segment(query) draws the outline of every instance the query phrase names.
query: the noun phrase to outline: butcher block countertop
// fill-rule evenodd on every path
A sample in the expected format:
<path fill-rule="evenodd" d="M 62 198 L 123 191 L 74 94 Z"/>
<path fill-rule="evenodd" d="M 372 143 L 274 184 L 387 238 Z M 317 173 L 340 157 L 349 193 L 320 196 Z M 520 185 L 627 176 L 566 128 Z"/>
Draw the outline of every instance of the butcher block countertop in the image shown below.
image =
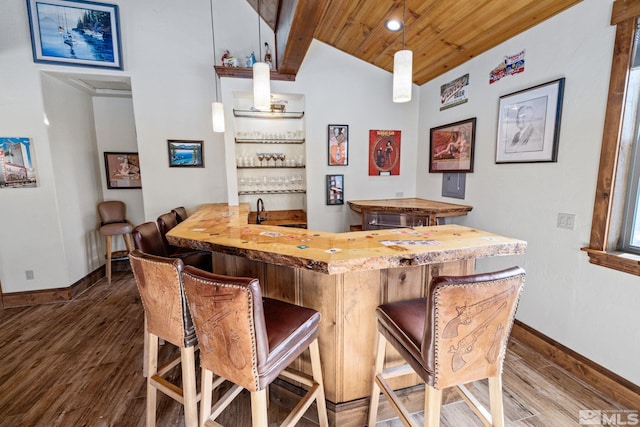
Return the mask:
<path fill-rule="evenodd" d="M 304 269 L 330 274 L 421 265 L 490 256 L 521 254 L 526 252 L 527 242 L 459 225 L 447 225 L 398 229 L 336 233 L 248 223 L 249 205 L 230 206 L 226 204 L 206 204 L 167 234 L 169 242 L 176 245 L 213 251 L 278 265 Z"/>

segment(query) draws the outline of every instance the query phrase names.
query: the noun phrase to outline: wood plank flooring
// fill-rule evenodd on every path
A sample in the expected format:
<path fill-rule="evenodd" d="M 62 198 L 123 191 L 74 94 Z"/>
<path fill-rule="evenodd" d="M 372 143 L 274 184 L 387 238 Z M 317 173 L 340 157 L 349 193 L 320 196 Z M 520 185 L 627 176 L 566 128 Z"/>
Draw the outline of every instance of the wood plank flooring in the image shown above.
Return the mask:
<path fill-rule="evenodd" d="M 143 310 L 131 272 L 114 272 L 111 287 L 103 280 L 73 301 L 25 307 L 0 309 L 0 426 L 145 426 L 145 379 L 142 374 L 143 326 Z M 579 426 L 578 417 L 580 409 L 599 410 L 626 409 L 619 403 L 608 399 L 529 348 L 511 339 L 503 376 L 506 421 L 508 426 Z M 462 401 L 453 401 L 444 405 L 440 425 L 447 427 L 483 426 Z M 218 419 L 222 424 L 230 426 L 250 426 L 249 395 L 244 391 L 237 402 Z M 182 406 L 159 394 L 157 418 L 158 426 L 184 426 Z M 271 425 L 278 425 L 286 416 L 286 410 L 272 397 L 269 416 Z M 473 386 L 486 404 L 487 383 L 481 382 Z M 161 348 L 161 360 L 175 355 L 173 346 L 166 345 Z M 397 419 L 378 422 L 378 426 L 393 427 L 402 425 Z M 300 425 L 313 426 L 312 422 L 304 420 Z"/>

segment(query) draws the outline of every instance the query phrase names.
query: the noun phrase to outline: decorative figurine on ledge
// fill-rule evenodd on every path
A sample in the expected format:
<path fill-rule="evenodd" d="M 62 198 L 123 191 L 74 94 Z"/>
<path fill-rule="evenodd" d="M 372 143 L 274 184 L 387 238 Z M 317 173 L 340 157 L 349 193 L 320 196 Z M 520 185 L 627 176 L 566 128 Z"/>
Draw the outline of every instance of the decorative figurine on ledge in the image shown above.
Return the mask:
<path fill-rule="evenodd" d="M 230 55 L 230 54 L 229 50 L 224 50 L 224 52 L 222 58 L 222 64 L 223 66 L 232 67 L 237 67 L 239 66 L 238 59 Z"/>
<path fill-rule="evenodd" d="M 267 64 L 268 64 L 270 69 L 273 69 L 272 58 L 271 52 L 269 46 L 267 42 L 265 42 L 265 54 L 264 59 Z"/>

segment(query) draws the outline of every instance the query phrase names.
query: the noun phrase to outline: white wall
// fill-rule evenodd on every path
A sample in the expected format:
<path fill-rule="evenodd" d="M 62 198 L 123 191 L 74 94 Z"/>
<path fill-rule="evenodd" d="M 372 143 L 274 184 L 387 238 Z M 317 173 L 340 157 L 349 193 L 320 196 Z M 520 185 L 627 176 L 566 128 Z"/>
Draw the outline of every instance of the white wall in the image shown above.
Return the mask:
<path fill-rule="evenodd" d="M 639 277 L 588 264 L 588 256 L 579 248 L 588 246 L 615 30 L 609 23 L 612 1 L 587 0 L 421 87 L 417 183 L 417 197 L 457 202 L 441 196 L 441 176 L 429 173 L 425 160 L 428 154 L 430 128 L 470 117 L 477 117 L 475 170 L 466 177 L 466 202 L 475 208 L 460 223 L 527 240 L 529 245 L 526 257 L 490 259 L 480 264 L 480 268 L 488 269 L 520 262 L 528 272 L 526 286 L 518 313 L 518 319 L 581 354 L 640 385 L 637 362 L 640 351 L 640 333 L 637 303 L 640 299 Z M 495 164 L 498 97 L 565 76 L 566 82 L 557 163 Z M 470 72 L 470 102 L 444 111 L 438 109 L 439 85 Z M 489 72 L 501 62 L 504 56 L 526 49 L 525 72 L 507 77 L 493 84 L 488 83 Z M 559 212 L 576 214 L 575 230 L 557 229 L 556 223 Z"/>
<path fill-rule="evenodd" d="M 48 133 L 51 149 L 51 159 L 53 163 L 57 198 L 58 212 L 65 212 L 59 218 L 63 243 L 62 247 L 51 249 L 64 253 L 68 279 L 72 283 L 82 278 L 104 263 L 103 251 L 98 250 L 100 238 L 96 228 L 97 222 L 96 205 L 101 199 L 99 168 L 97 166 L 98 153 L 96 145 L 92 101 L 90 96 L 47 74 L 42 73 L 44 105 L 49 124 Z M 42 278 L 46 288 L 48 278 Z M 35 272 L 36 277 L 41 276 Z"/>
<path fill-rule="evenodd" d="M 99 175 L 103 200 L 121 200 L 127 205 L 127 218 L 132 224 L 137 225 L 145 222 L 144 210 L 141 189 L 108 189 L 106 183 L 106 176 L 103 152 L 138 152 L 133 106 L 131 98 L 103 97 L 93 97 L 93 108 L 95 115 L 95 130 L 97 145 L 97 154 L 95 159 L 96 171 Z M 122 239 L 118 239 L 119 247 L 123 247 Z M 145 171 L 141 170 L 143 176 Z"/>
<path fill-rule="evenodd" d="M 131 76 L 138 146 L 141 164 L 145 219 L 155 221 L 158 216 L 178 206 L 184 206 L 191 210 L 205 202 L 226 202 L 226 176 L 224 162 L 224 144 L 222 135 L 213 133 L 211 123 L 211 102 L 215 99 L 211 17 L 209 0 L 192 0 L 186 8 L 185 3 L 168 0 L 146 0 L 131 2 L 119 1 L 121 18 L 123 25 L 123 49 L 126 54 L 124 63 L 127 74 Z M 204 168 L 169 168 L 167 143 L 168 139 L 204 140 Z"/>
<path fill-rule="evenodd" d="M 63 250 L 63 241 L 60 224 L 50 145 L 44 120 L 44 109 L 39 68 L 34 66 L 32 61 L 26 3 L 19 0 L 3 1 L 0 6 L 0 91 L 0 135 L 7 137 L 19 136 L 31 138 L 34 161 L 38 183 L 37 188 L 21 189 L 1 189 L 0 194 L 0 278 L 4 293 L 46 288 L 66 287 L 70 284 Z M 34 280 L 26 281 L 25 270 L 34 270 Z"/>

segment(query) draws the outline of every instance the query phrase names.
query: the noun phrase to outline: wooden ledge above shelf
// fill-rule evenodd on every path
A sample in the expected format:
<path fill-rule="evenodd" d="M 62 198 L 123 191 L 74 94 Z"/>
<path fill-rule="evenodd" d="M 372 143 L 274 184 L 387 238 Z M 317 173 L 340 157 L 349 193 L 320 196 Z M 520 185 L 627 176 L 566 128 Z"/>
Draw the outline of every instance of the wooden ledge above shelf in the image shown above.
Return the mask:
<path fill-rule="evenodd" d="M 214 66 L 214 68 L 219 77 L 249 78 L 248 79 L 253 78 L 253 72 L 252 68 L 236 67 Z M 270 74 L 271 80 L 291 81 L 295 81 L 296 74 L 282 74 L 277 71 L 271 70 Z"/>

